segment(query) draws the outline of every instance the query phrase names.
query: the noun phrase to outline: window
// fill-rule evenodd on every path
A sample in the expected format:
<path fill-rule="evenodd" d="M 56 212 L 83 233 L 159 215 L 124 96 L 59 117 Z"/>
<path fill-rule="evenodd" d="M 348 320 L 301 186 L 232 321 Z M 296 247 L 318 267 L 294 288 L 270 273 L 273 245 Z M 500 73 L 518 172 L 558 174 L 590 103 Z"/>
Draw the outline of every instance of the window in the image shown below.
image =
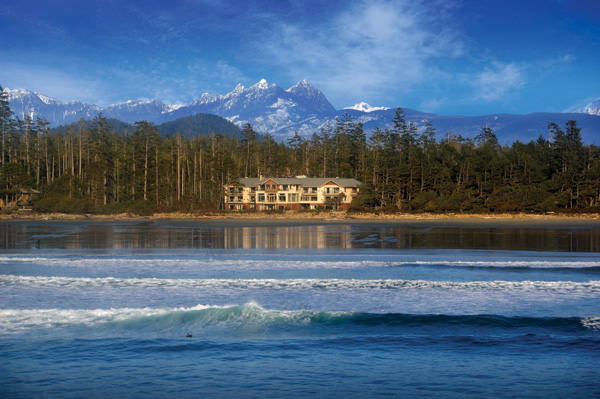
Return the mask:
<path fill-rule="evenodd" d="M 265 195 L 263 194 L 259 194 L 258 199 L 259 202 L 265 202 Z"/>
<path fill-rule="evenodd" d="M 288 185 L 282 185 L 282 191 L 288 191 Z"/>
<path fill-rule="evenodd" d="M 312 196 L 311 199 L 311 201 L 315 202 L 319 199 L 315 196 Z"/>
<path fill-rule="evenodd" d="M 279 194 L 279 202 L 286 202 L 286 198 L 285 194 Z"/>
<path fill-rule="evenodd" d="M 334 187 L 333 189 L 333 193 L 337 193 L 335 194 L 339 193 L 340 189 L 339 191 L 339 187 Z"/>

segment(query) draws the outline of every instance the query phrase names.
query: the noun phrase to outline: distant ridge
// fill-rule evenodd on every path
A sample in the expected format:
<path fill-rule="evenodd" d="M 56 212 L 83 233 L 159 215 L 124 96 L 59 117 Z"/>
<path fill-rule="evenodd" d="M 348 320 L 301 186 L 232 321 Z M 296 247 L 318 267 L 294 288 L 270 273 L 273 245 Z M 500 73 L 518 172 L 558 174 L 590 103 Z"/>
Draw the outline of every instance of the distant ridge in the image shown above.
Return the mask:
<path fill-rule="evenodd" d="M 197 114 L 179 118 L 173 121 L 165 122 L 158 126 L 159 132 L 163 135 L 173 135 L 180 133 L 185 137 L 189 138 L 199 136 L 208 136 L 214 133 L 232 137 L 241 137 L 241 131 L 235 124 L 219 116 L 210 114 Z"/>
<path fill-rule="evenodd" d="M 20 119 L 26 114 L 43 115 L 54 127 L 75 122 L 81 118 L 92 119 L 101 112 L 104 116 L 132 124 L 137 121 L 145 120 L 159 124 L 198 114 L 217 115 L 240 127 L 247 123 L 251 124 L 257 133 L 270 133 L 277 141 L 285 141 L 297 133 L 306 138 L 328 126 L 335 126 L 337 120 L 348 114 L 361 124 L 368 133 L 376 127 L 381 129 L 392 128 L 395 108 L 374 107 L 363 102 L 340 110 L 335 109 L 322 92 L 304 80 L 286 90 L 263 79 L 250 87 L 238 85 L 230 93 L 213 95 L 206 93 L 199 98 L 186 105 L 173 106 L 164 104 L 157 100 L 145 101 L 129 101 L 104 108 L 80 102 L 62 102 L 40 94 L 21 89 L 7 91 L 11 108 Z M 548 124 L 552 122 L 564 127 L 567 120 L 576 120 L 586 143 L 600 143 L 600 99 L 575 113 L 534 113 L 525 115 L 497 114 L 478 116 L 442 116 L 405 108 L 406 120 L 415 124 L 420 131 L 424 130 L 425 120 L 432 122 L 440 140 L 448 134 L 460 135 L 465 138 L 473 138 L 479 134 L 482 127 L 487 125 L 497 134 L 500 144 L 509 144 L 515 141 L 525 141 L 536 140 L 540 135 L 547 138 Z M 179 127 L 200 122 L 179 121 Z M 234 135 L 229 125 L 218 125 Z M 190 131 L 188 126 L 179 129 Z M 168 125 L 164 129 L 174 129 Z"/>
<path fill-rule="evenodd" d="M 187 138 L 191 138 L 199 136 L 209 136 L 213 133 L 231 137 L 241 137 L 241 131 L 236 125 L 221 117 L 209 114 L 198 114 L 180 118 L 174 121 L 166 122 L 157 126 L 158 130 L 162 136 L 171 136 L 180 133 Z M 135 129 L 135 125 L 112 118 L 107 118 L 108 125 L 120 134 L 131 134 Z M 51 129 L 57 132 L 64 133 L 68 127 L 67 125 L 62 125 Z M 86 129 L 93 128 L 93 120 L 87 119 L 85 122 Z"/>

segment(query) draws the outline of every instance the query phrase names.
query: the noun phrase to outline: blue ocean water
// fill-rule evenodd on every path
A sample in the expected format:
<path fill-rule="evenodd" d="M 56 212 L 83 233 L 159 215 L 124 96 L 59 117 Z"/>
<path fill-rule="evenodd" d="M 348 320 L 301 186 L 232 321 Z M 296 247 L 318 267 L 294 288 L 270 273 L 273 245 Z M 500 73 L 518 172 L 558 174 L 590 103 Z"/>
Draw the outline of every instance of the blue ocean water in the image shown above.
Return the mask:
<path fill-rule="evenodd" d="M 48 397 L 205 398 L 355 397 L 480 398 L 600 398 L 600 260 L 597 229 L 485 229 L 417 228 L 346 224 L 261 227 L 208 227 L 172 222 L 150 223 L 37 223 L 0 225 L 0 396 L 10 398 Z"/>

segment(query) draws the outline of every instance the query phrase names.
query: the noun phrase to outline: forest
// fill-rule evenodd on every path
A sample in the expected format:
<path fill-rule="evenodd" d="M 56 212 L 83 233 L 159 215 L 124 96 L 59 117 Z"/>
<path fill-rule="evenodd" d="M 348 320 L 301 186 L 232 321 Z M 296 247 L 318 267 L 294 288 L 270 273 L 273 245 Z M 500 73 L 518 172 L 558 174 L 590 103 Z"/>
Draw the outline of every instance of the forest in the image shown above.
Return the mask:
<path fill-rule="evenodd" d="M 223 186 L 243 177 L 305 175 L 311 177 L 352 177 L 364 183 L 350 210 L 358 212 L 417 213 L 594 212 L 600 211 L 600 148 L 593 144 L 583 144 L 576 120 L 569 120 L 562 126 L 550 122 L 548 139 L 541 135 L 536 141 L 500 145 L 494 132 L 485 126 L 474 139 L 464 138 L 457 132 L 445 132 L 442 140 L 429 121 L 420 131 L 413 123 L 407 123 L 401 107 L 396 110 L 393 127 L 388 129 L 375 129 L 368 137 L 361 124 L 346 116 L 304 138 L 296 134 L 284 143 L 276 142 L 270 134 L 257 135 L 249 123 L 243 127 L 241 137 L 216 131 L 209 135 L 192 137 L 178 132 L 162 135 L 155 124 L 144 121 L 136 122 L 129 132 L 118 133 L 101 114 L 90 123 L 82 120 L 63 129 L 52 129 L 44 118 L 15 119 L 4 92 L 0 97 L 0 196 L 31 188 L 39 191 L 33 202 L 33 210 L 41 212 L 88 213 L 127 213 L 147 215 L 157 212 L 213 212 L 222 208 Z"/>

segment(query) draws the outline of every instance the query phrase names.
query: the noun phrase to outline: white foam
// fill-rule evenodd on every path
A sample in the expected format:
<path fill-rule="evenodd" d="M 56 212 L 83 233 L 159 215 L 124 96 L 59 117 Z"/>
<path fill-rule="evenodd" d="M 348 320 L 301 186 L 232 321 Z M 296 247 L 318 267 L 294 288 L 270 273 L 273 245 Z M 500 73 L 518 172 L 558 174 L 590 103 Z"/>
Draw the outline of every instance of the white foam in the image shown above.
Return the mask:
<path fill-rule="evenodd" d="M 600 260 L 592 260 L 588 257 L 578 259 L 557 257 L 552 259 L 506 258 L 502 260 L 481 260 L 477 257 L 469 256 L 470 259 L 458 259 L 454 256 L 362 256 L 358 258 L 351 256 L 346 257 L 338 255 L 332 257 L 320 256 L 323 260 L 314 260 L 314 258 L 296 258 L 285 256 L 269 256 L 254 258 L 238 258 L 227 256 L 213 256 L 199 255 L 192 257 L 161 256 L 147 257 L 60 257 L 0 256 L 0 262 L 17 264 L 22 263 L 56 267 L 83 268 L 97 269 L 99 265 L 105 270 L 149 269 L 153 268 L 174 269 L 192 269 L 200 267 L 204 270 L 242 270 L 285 269 L 333 269 L 418 266 L 468 267 L 495 268 L 530 268 L 535 269 L 558 268 L 571 268 L 575 269 L 592 268 L 600 268 Z"/>
<path fill-rule="evenodd" d="M 8 309 L 0 310 L 0 330 L 4 333 L 17 333 L 23 330 L 46 328 L 58 328 L 75 325 L 91 326 L 101 323 L 126 320 L 139 317 L 161 315 L 167 314 L 174 311 L 180 311 L 199 310 L 208 308 L 208 306 L 199 305 L 191 308 L 152 308 L 88 309 Z"/>
<path fill-rule="evenodd" d="M 511 260 L 505 261 L 450 261 L 436 262 L 426 261 L 428 262 L 417 261 L 413 264 L 424 265 L 440 264 L 445 266 L 492 267 L 519 268 L 585 268 L 600 267 L 600 261 L 553 261 Z"/>
<path fill-rule="evenodd" d="M 584 327 L 595 330 L 600 330 L 600 317 L 587 317 L 581 320 L 581 322 Z"/>
<path fill-rule="evenodd" d="M 232 305 L 218 306 L 198 305 L 191 307 L 153 308 L 70 309 L 29 309 L 25 310 L 15 309 L 0 310 L 0 332 L 4 334 L 17 334 L 28 330 L 51 329 L 59 329 L 71 327 L 98 327 L 105 324 L 124 322 L 135 329 L 138 322 L 154 324 L 161 330 L 172 324 L 179 330 L 181 324 L 190 324 L 201 323 L 203 327 L 225 325 L 229 328 L 236 325 L 253 326 L 266 324 L 276 321 L 292 321 L 296 323 L 307 323 L 315 312 L 308 310 L 273 310 L 265 309 L 254 302 L 250 302 L 243 305 Z M 143 318 L 151 318 L 165 316 L 165 319 L 149 320 Z M 330 312 L 331 315 L 347 314 L 349 312 Z M 113 324 L 108 329 L 112 330 L 117 326 Z M 199 314 L 195 311 L 206 311 Z"/>
<path fill-rule="evenodd" d="M 565 292 L 584 292 L 590 294 L 600 294 L 600 281 L 577 282 L 565 281 L 470 281 L 466 282 L 386 279 L 379 280 L 337 279 L 181 279 L 159 278 L 124 278 L 106 277 L 102 278 L 74 277 L 40 277 L 5 275 L 0 275 L 0 287 L 24 287 L 40 289 L 70 288 L 74 289 L 97 288 L 129 288 L 144 289 L 149 288 L 172 289 L 243 289 L 296 290 L 385 290 L 428 289 L 482 291 L 540 291 Z"/>

